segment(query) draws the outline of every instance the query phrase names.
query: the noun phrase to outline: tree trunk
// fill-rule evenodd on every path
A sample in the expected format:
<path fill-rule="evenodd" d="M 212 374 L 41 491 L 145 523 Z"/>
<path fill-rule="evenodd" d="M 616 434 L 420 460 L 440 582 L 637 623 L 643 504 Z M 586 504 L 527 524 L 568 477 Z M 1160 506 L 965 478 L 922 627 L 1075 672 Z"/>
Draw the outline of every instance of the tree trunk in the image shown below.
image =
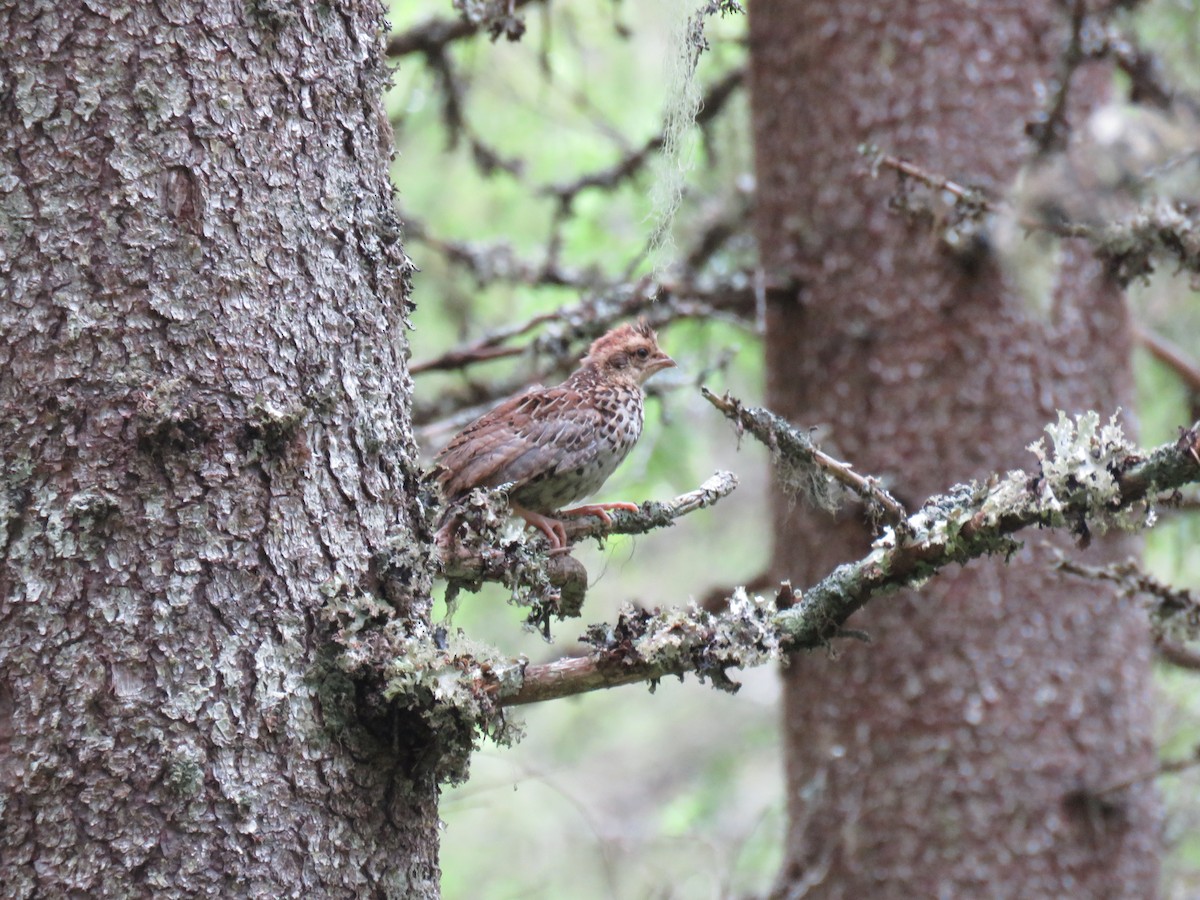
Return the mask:
<path fill-rule="evenodd" d="M 1083 246 L 1064 245 L 1053 301 L 1044 312 L 1024 301 L 986 246 L 971 258 L 940 250 L 933 229 L 888 210 L 894 180 L 869 177 L 855 147 L 869 141 L 932 170 L 1004 191 L 1031 149 L 1022 127 L 1039 109 L 1035 84 L 1052 79 L 1067 34 L 1061 6 L 1048 1 L 992 3 L 976 12 L 949 0 L 922 4 L 761 1 L 751 7 L 753 110 L 760 191 L 757 227 L 765 264 L 771 275 L 796 278 L 802 289 L 768 304 L 769 404 L 799 424 L 828 423 L 830 444 L 861 471 L 884 475 L 910 504 L 956 482 L 1033 461 L 1025 449 L 1059 410 L 1112 412 L 1129 401 L 1129 325 L 1121 293 Z M 876 600 L 852 623 L 871 632 L 872 645 L 838 643 L 837 654 L 797 657 L 785 672 L 789 833 L 777 894 L 782 897 L 1151 897 L 1156 891 L 1158 810 L 1149 784 L 1101 796 L 1100 789 L 1152 767 L 1149 649 L 1144 615 L 1094 586 L 1068 580 L 1047 568 L 1046 540 L 1037 535 L 1009 562 L 972 563 L 958 574 L 942 574 L 921 591 Z M 806 584 L 866 550 L 869 534 L 852 509 L 836 521 L 780 498 L 776 504 L 775 575 Z M 1106 72 L 1078 73 L 1072 114 L 1102 94 Z M 1127 557 L 1136 546 L 1129 539 L 1096 539 L 1087 554 L 1093 561 Z"/>
<path fill-rule="evenodd" d="M 6 896 L 436 897 L 436 779 L 405 758 L 406 734 L 357 726 L 353 688 L 329 663 L 325 606 L 377 592 L 388 535 L 411 536 L 417 523 L 405 337 L 409 265 L 401 249 L 388 178 L 392 137 L 382 110 L 382 8 L 373 0 L 323 4 L 241 3 L 7 4 L 0 13 L 0 168 L 0 260 L 6 283 L 0 314 L 0 437 L 5 465 L 0 486 L 0 780 L 4 790 L 0 877 Z M 398 598 L 402 616 L 424 616 L 428 586 L 414 574 L 412 596 Z"/>

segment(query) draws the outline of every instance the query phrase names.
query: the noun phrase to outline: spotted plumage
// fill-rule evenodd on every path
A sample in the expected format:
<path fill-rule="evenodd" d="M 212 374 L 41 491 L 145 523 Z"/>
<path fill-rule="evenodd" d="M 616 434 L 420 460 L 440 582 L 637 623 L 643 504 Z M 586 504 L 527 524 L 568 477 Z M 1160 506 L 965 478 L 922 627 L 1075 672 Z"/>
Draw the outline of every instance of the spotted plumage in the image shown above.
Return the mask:
<path fill-rule="evenodd" d="M 624 459 L 639 437 L 643 426 L 642 385 L 653 373 L 676 364 L 658 347 L 656 335 L 644 322 L 618 327 L 594 341 L 579 368 L 561 386 L 533 389 L 509 400 L 466 427 L 437 456 L 437 477 L 444 497 L 451 505 L 477 487 L 496 488 L 509 483 L 507 494 L 513 512 L 544 532 L 557 552 L 567 547 L 562 522 L 547 515 L 598 490 Z M 606 510 L 637 508 L 631 503 L 588 505 L 558 515 L 597 515 L 607 520 Z"/>

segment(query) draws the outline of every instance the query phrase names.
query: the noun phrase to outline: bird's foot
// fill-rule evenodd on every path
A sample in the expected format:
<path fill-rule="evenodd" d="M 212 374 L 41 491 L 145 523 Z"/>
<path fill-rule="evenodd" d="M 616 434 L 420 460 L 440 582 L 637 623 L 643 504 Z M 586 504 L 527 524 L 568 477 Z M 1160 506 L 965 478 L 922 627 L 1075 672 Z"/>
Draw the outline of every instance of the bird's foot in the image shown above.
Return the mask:
<path fill-rule="evenodd" d="M 641 508 L 636 504 L 629 502 L 612 502 L 614 503 L 590 504 L 566 510 L 560 511 L 558 515 L 564 517 L 595 516 L 601 519 L 605 525 L 611 525 L 612 521 L 607 512 L 617 510 L 635 512 Z"/>
<path fill-rule="evenodd" d="M 524 519 L 526 523 L 540 530 L 547 538 L 551 546 L 550 555 L 558 555 L 570 551 L 563 523 L 557 519 L 545 516 L 518 506 L 514 504 L 511 509 L 515 514 Z"/>

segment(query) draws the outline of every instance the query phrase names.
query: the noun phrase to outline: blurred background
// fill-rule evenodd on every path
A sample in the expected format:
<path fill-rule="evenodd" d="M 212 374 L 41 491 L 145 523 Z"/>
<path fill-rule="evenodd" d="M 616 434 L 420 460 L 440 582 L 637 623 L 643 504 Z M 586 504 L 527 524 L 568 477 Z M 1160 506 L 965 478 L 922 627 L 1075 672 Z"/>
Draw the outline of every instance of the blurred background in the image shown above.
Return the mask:
<path fill-rule="evenodd" d="M 657 153 L 672 84 L 678 84 L 677 34 L 694 8 L 677 0 L 649 4 L 518 2 L 525 31 L 518 42 L 483 34 L 439 43 L 434 22 L 450 28 L 459 18 L 449 2 L 394 3 L 391 14 L 396 68 L 388 106 L 398 148 L 393 170 L 408 252 L 416 264 L 414 328 L 415 418 L 426 461 L 457 429 L 523 382 L 560 380 L 585 351 L 595 311 L 631 300 L 612 286 L 651 276 L 694 300 L 696 314 L 661 327 L 659 339 L 680 366 L 654 378 L 643 439 L 596 500 L 665 500 L 696 487 L 716 469 L 731 469 L 742 481 L 734 495 L 666 530 L 579 549 L 591 583 L 582 619 L 555 623 L 552 642 L 522 627 L 524 613 L 499 586 L 460 596 L 448 624 L 509 653 L 540 663 L 571 654 L 587 624 L 613 620 L 621 602 L 679 606 L 756 579 L 769 559 L 768 460 L 760 446 L 738 436 L 698 394 L 699 383 L 759 403 L 763 368 L 753 306 L 730 298 L 733 289 L 752 296 L 755 253 L 749 220 L 755 186 L 744 80 L 745 17 L 709 16 L 696 80 L 708 103 L 672 161 Z M 779 861 L 784 817 L 775 670 L 761 669 L 736 676 L 744 686 L 732 696 L 694 680 L 631 687 L 518 709 L 527 736 L 513 748 L 485 747 L 474 759 L 469 783 L 447 789 L 443 799 L 443 896 L 459 898 L 703 898 L 757 896 L 769 889 Z M 1167 267 L 1129 292 L 1146 337 L 1136 354 L 1138 417 L 1144 446 L 1169 440 L 1200 415 L 1198 390 L 1168 357 L 1200 360 L 1200 288 Z M 1093 124 L 1098 172 L 1111 181 L 1114 204 L 1138 204 L 1158 195 L 1199 199 L 1196 156 L 1200 130 L 1185 110 L 1168 122 L 1116 104 Z M 1200 10 L 1186 0 L 1156 0 L 1139 6 L 1126 24 L 1166 66 L 1171 83 L 1200 95 Z M 1200 773 L 1187 769 L 1159 779 L 1167 812 L 1165 897 L 1200 897 Z M 1147 536 L 1147 569 L 1177 587 L 1200 587 L 1200 532 L 1193 495 Z M 1162 664 L 1158 695 L 1162 757 L 1193 757 L 1200 742 L 1200 675 Z M 436 363 L 443 353 L 567 306 L 578 309 L 572 316 L 545 319 L 509 343 L 524 352 L 458 368 Z M 666 247 L 647 246 L 662 216 L 652 188 L 681 174 L 683 195 Z M 1017 232 L 1004 248 L 1021 267 L 1041 250 L 1038 240 Z M 1032 180 L 1023 189 L 1041 206 L 1048 190 Z M 1114 97 L 1125 96 L 1123 76 L 1115 75 Z"/>

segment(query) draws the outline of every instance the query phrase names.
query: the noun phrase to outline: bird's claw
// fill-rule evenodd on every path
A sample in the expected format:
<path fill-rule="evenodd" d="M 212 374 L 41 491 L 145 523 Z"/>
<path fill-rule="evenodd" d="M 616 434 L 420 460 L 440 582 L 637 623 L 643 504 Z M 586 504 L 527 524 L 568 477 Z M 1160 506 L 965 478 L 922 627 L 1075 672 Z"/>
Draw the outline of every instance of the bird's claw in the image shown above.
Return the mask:
<path fill-rule="evenodd" d="M 599 504 L 589 504 L 567 510 L 560 511 L 557 515 L 574 517 L 587 516 L 596 516 L 607 526 L 612 524 L 612 520 L 608 513 L 611 510 L 635 512 L 641 508 L 636 504 L 629 502 L 615 502 Z"/>

